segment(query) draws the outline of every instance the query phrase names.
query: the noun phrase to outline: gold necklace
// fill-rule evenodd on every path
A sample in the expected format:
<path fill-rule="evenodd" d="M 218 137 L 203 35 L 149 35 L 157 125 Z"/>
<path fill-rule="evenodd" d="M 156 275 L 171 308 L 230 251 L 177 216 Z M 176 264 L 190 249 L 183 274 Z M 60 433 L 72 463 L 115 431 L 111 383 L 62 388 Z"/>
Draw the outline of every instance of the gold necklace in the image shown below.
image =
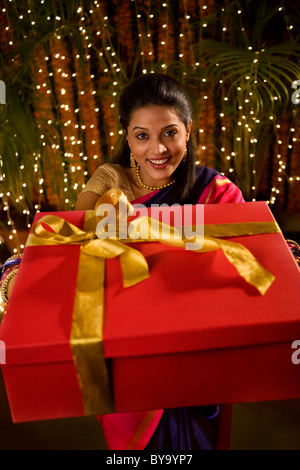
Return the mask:
<path fill-rule="evenodd" d="M 170 182 L 160 186 L 151 186 L 144 183 L 141 178 L 140 173 L 140 167 L 138 163 L 136 166 L 136 175 L 139 182 L 141 186 L 147 189 L 154 190 L 159 190 L 170 186 L 176 181 L 175 179 Z"/>

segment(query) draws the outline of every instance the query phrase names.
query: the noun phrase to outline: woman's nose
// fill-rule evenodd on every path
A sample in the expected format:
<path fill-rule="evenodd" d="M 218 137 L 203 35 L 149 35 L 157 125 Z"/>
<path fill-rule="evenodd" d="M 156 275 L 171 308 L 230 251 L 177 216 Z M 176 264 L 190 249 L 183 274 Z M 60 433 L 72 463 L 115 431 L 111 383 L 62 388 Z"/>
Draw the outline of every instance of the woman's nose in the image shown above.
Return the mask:
<path fill-rule="evenodd" d="M 167 150 L 165 146 L 160 140 L 161 139 L 154 139 L 152 142 L 152 152 L 159 155 L 163 153 Z"/>

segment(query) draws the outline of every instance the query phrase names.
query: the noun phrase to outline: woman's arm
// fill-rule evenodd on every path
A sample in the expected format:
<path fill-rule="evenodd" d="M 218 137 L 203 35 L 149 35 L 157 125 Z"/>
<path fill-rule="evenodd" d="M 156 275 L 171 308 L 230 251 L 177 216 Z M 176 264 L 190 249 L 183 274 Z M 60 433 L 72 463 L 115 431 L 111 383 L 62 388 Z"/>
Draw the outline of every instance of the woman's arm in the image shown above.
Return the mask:
<path fill-rule="evenodd" d="M 95 208 L 96 203 L 100 197 L 99 194 L 89 191 L 88 191 L 81 193 L 81 194 L 78 199 L 75 208 L 75 210 L 94 210 Z"/>

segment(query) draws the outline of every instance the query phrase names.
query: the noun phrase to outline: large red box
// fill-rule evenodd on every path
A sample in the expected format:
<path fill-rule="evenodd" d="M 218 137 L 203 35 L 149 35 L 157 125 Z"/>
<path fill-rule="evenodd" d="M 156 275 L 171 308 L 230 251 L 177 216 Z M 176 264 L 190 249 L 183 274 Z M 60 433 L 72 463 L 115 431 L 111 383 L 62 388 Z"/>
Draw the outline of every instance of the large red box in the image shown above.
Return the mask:
<path fill-rule="evenodd" d="M 134 247 L 143 253 L 150 269 L 150 277 L 133 287 L 123 288 L 119 259 L 106 260 L 104 340 L 104 349 L 112 379 L 115 408 L 117 412 L 185 406 L 300 398 L 300 366 L 292 362 L 293 341 L 300 339 L 300 310 L 299 305 L 300 271 L 287 246 L 281 233 L 267 233 L 262 235 L 240 236 L 233 239 L 249 249 L 261 264 L 275 276 L 275 280 L 262 297 L 253 286 L 246 283 L 220 250 L 207 253 L 196 253 L 166 246 L 158 242 L 135 243 Z M 0 330 L 0 339 L 6 343 L 6 363 L 2 369 L 14 422 L 68 417 L 84 415 L 81 393 L 73 362 L 70 344 L 70 330 L 80 248 L 74 244 L 69 246 L 26 247 L 11 301 Z M 271 211 L 265 202 L 236 204 L 206 205 L 204 215 L 205 224 L 215 224 L 274 221 Z M 85 213 L 81 211 L 54 213 L 83 229 Z"/>

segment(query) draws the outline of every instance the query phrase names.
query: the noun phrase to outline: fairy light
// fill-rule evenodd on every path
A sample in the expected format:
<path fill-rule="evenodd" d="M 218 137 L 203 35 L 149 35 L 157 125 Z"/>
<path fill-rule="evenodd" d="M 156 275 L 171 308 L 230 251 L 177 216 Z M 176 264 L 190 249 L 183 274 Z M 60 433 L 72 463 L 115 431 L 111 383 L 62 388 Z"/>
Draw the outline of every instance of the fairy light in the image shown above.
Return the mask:
<path fill-rule="evenodd" d="M 277 197 L 280 193 L 284 179 L 285 179 L 290 183 L 300 180 L 300 177 L 298 176 L 293 177 L 293 176 L 288 177 L 285 171 L 286 169 L 286 163 L 279 152 L 277 155 L 278 164 L 277 169 L 277 178 L 275 175 L 275 182 L 271 189 L 271 193 L 270 204 L 275 204 Z M 287 31 L 291 39 L 293 39 L 291 32 L 293 29 L 293 25 L 289 21 L 283 2 L 281 2 L 281 5 L 278 9 L 278 11 L 283 13 L 284 19 L 286 26 Z M 298 140 L 294 138 L 290 138 L 286 147 L 286 150 L 292 151 L 293 143 Z M 282 140 L 277 135 L 277 145 L 280 146 L 283 144 Z M 292 126 L 290 129 L 290 134 L 294 133 L 294 129 Z M 278 123 L 275 128 L 280 129 L 280 125 Z M 270 116 L 270 119 L 273 119 L 273 116 Z M 275 100 L 278 97 L 274 97 Z"/>
<path fill-rule="evenodd" d="M 282 12 L 284 21 L 285 23 L 286 29 L 291 40 L 293 38 L 291 31 L 292 32 L 294 28 L 294 26 L 291 22 L 291 21 L 286 12 L 285 6 L 283 1 L 281 1 L 281 5 L 278 9 L 279 12 Z"/>
<path fill-rule="evenodd" d="M 7 225 L 10 231 L 8 238 L 12 242 L 13 246 L 14 244 L 13 251 L 14 254 L 22 252 L 21 251 L 20 242 L 17 230 L 16 229 L 15 224 L 11 216 L 10 211 L 10 207 L 9 200 L 11 195 L 9 191 L 7 191 L 6 194 L 1 193 L 2 199 L 3 209 L 6 213 L 7 221 Z"/>
<path fill-rule="evenodd" d="M 207 82 L 205 77 L 203 77 L 203 69 L 197 57 L 192 54 L 190 49 L 189 54 L 191 57 L 191 63 L 198 76 L 199 82 L 198 94 L 199 92 L 199 100 L 202 104 L 200 113 L 198 117 L 199 127 L 199 139 L 198 139 L 201 158 L 201 163 L 203 164 L 208 163 L 206 159 L 207 159 L 210 138 L 207 132 L 203 132 L 207 125 L 207 116 L 210 111 L 208 89 L 209 84 Z M 199 41 L 201 42 L 203 35 L 203 30 L 205 30 L 207 26 L 207 20 L 210 14 L 207 4 L 203 4 L 202 0 L 199 5 L 200 9 L 200 16 Z M 188 30 L 188 36 L 190 45 L 192 42 L 190 31 L 190 16 L 185 8 L 185 24 Z M 186 9 L 188 2 L 185 2 Z M 182 37 L 184 36 L 182 32 Z"/>
<path fill-rule="evenodd" d="M 161 31 L 163 35 L 160 40 L 160 43 L 163 47 L 163 51 L 164 61 L 161 65 L 162 69 L 165 71 L 167 70 L 168 54 L 168 40 L 169 36 L 168 31 L 168 5 L 165 1 L 162 5 L 163 10 L 162 13 L 162 29 Z"/>
<path fill-rule="evenodd" d="M 280 129 L 280 125 L 276 124 L 274 128 L 275 132 L 278 151 L 276 156 L 277 160 L 277 175 L 278 176 L 274 175 L 275 182 L 271 189 L 271 194 L 270 203 L 271 205 L 275 204 L 277 197 L 280 193 L 282 189 L 282 184 L 284 180 L 287 176 L 285 171 L 286 169 L 286 163 L 284 153 L 286 153 L 283 146 L 283 142 L 280 137 L 279 133 Z"/>

